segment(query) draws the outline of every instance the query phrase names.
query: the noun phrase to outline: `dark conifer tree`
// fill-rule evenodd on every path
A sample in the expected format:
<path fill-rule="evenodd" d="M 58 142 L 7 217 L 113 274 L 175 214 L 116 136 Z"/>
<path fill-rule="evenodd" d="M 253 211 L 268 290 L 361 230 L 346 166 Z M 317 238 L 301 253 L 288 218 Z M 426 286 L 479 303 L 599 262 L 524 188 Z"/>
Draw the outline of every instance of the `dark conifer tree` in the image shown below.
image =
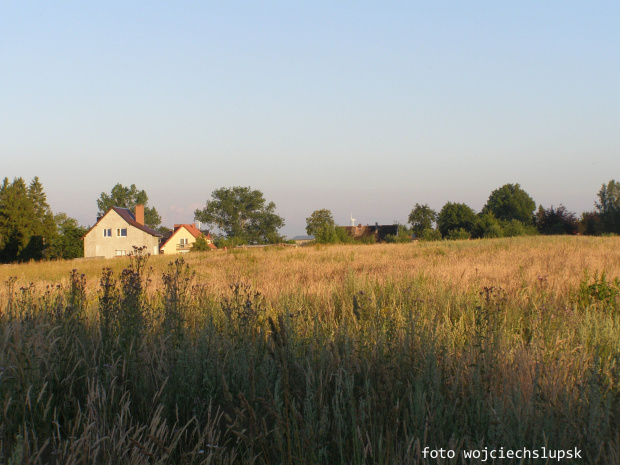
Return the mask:
<path fill-rule="evenodd" d="M 1 239 L 0 259 L 4 262 L 9 262 L 24 259 L 24 251 L 28 248 L 33 229 L 34 207 L 28 195 L 28 189 L 23 179 L 19 178 L 14 179 L 12 183 L 5 177 L 0 193 L 0 235 Z M 27 256 L 30 251 L 26 251 Z"/>
<path fill-rule="evenodd" d="M 14 179 L 11 183 L 6 177 L 0 188 L 0 261 L 5 262 L 36 260 L 44 258 L 46 249 L 52 242 L 56 234 L 56 226 L 42 186 L 39 180 L 36 176 L 28 188 L 22 177 Z"/>
<path fill-rule="evenodd" d="M 53 214 L 47 202 L 46 196 L 39 178 L 35 177 L 32 181 L 28 189 L 28 195 L 33 205 L 34 211 L 34 215 L 32 227 L 32 245 L 31 256 L 26 258 L 40 259 L 46 256 L 46 252 L 52 242 L 57 234 L 57 229 Z"/>

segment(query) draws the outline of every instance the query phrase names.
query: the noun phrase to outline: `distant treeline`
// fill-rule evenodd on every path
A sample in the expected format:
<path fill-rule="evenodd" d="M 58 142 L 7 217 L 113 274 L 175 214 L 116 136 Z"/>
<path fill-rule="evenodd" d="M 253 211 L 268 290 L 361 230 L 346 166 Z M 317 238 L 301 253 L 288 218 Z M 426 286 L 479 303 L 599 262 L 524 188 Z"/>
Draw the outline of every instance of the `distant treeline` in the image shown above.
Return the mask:
<path fill-rule="evenodd" d="M 493 238 L 540 234 L 547 235 L 575 234 L 590 235 L 620 235 L 620 182 L 612 180 L 603 185 L 597 195 L 598 200 L 593 211 L 585 212 L 579 217 L 562 205 L 545 208 L 541 205 L 536 210 L 536 204 L 532 197 L 517 184 L 506 184 L 492 192 L 482 210 L 477 213 L 465 203 L 447 202 L 438 213 L 428 206 L 416 203 L 409 215 L 407 225 L 399 225 L 399 234 L 386 237 L 386 242 L 408 242 L 413 238 L 430 241 L 435 240 L 450 240 L 476 238 Z M 315 243 L 332 243 L 353 242 L 352 238 L 345 233 L 343 228 L 335 225 L 332 214 L 329 210 L 323 209 L 314 211 L 307 221 L 307 233 L 315 236 Z"/>
<path fill-rule="evenodd" d="M 612 179 L 599 190 L 593 211 L 585 212 L 579 217 L 562 205 L 545 208 L 541 205 L 536 210 L 536 201 L 517 184 L 506 184 L 492 192 L 482 210 L 478 213 L 464 203 L 447 202 L 438 213 L 426 204 L 415 204 L 408 217 L 408 225 L 399 225 L 398 234 L 385 237 L 387 242 L 407 242 L 415 238 L 428 241 L 447 239 L 493 238 L 540 234 L 551 235 L 559 234 L 608 235 L 620 234 L 620 183 Z M 21 177 L 10 182 L 6 177 L 0 189 L 0 263 L 48 259 L 69 259 L 83 256 L 83 245 L 81 239 L 87 230 L 64 213 L 52 214 L 41 183 L 36 176 L 28 186 Z M 217 227 L 223 234 L 213 233 L 216 244 L 221 247 L 247 243 L 276 243 L 285 240 L 277 231 L 284 226 L 284 219 L 275 214 L 275 204 L 266 202 L 261 192 L 247 188 L 235 187 L 215 190 L 205 209 L 195 211 L 196 218 L 212 228 Z M 315 236 L 316 243 L 346 243 L 355 241 L 342 227 L 336 226 L 330 209 L 315 210 L 307 220 L 307 233 Z M 97 203 L 101 216 L 113 205 L 133 209 L 138 204 L 147 204 L 148 196 L 133 185 L 128 188 L 117 183 L 110 194 L 102 193 Z M 161 231 L 165 230 L 155 208 L 149 207 L 144 211 L 148 214 L 147 223 Z M 365 242 L 374 242 L 373 238 L 365 238 Z"/>

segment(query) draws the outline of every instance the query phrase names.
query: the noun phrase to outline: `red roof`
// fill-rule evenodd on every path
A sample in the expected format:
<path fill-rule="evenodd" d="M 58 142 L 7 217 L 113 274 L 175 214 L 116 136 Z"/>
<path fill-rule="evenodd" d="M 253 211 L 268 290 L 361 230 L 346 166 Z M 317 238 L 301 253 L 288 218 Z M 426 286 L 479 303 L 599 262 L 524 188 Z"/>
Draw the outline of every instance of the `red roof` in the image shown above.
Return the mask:
<path fill-rule="evenodd" d="M 198 238 L 201 234 L 202 235 L 201 231 L 197 228 L 196 228 L 195 224 L 176 224 L 175 223 L 174 228 L 175 233 L 179 228 L 184 227 L 192 234 L 194 238 Z"/>

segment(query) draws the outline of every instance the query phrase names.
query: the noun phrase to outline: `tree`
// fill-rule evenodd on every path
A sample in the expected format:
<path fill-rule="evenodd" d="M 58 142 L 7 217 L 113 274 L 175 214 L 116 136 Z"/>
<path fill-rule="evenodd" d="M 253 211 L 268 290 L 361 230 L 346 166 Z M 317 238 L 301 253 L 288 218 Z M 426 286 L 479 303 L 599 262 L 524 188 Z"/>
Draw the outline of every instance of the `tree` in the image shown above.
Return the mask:
<path fill-rule="evenodd" d="M 426 204 L 422 205 L 416 203 L 408 218 L 409 225 L 411 224 L 413 232 L 417 237 L 423 236 L 425 230 L 431 230 L 433 226 L 433 223 L 437 221 L 437 213 Z"/>
<path fill-rule="evenodd" d="M 28 188 L 28 195 L 34 207 L 35 221 L 33 227 L 33 235 L 42 237 L 44 243 L 52 239 L 56 233 L 56 224 L 54 220 L 54 216 L 51 209 L 47 203 L 46 196 L 39 178 L 35 176 Z"/>
<path fill-rule="evenodd" d="M 84 249 L 82 241 L 82 237 L 86 234 L 87 228 L 80 226 L 76 219 L 68 217 L 65 213 L 59 213 L 54 216 L 55 225 L 57 229 L 57 233 L 49 248 L 48 257 L 54 259 L 70 259 L 82 257 L 84 253 Z"/>
<path fill-rule="evenodd" d="M 605 232 L 611 233 L 620 234 L 620 182 L 616 182 L 615 180 L 610 180 L 607 185 L 603 184 L 598 194 L 599 202 L 595 203 L 596 208 L 600 214 L 603 227 Z"/>
<path fill-rule="evenodd" d="M 28 188 L 23 179 L 19 178 L 14 179 L 12 183 L 6 177 L 0 189 L 0 260 L 6 262 L 44 259 L 46 250 L 51 243 L 56 232 L 52 214 L 40 181 L 35 177 Z"/>
<path fill-rule="evenodd" d="M 525 224 L 531 224 L 533 219 L 533 213 L 536 208 L 534 200 L 521 188 L 519 184 L 506 184 L 492 192 L 487 202 L 482 211 L 484 213 L 492 213 L 499 221 L 505 221 L 518 220 Z"/>
<path fill-rule="evenodd" d="M 580 234 L 587 235 L 600 235 L 603 233 L 604 229 L 601 216 L 599 212 L 594 211 L 590 212 L 583 212 L 581 217 L 579 221 L 579 230 Z"/>
<path fill-rule="evenodd" d="M 307 225 L 306 230 L 309 235 L 315 235 L 317 232 L 326 227 L 333 228 L 335 224 L 331 211 L 327 209 L 321 209 L 313 212 L 310 217 L 306 218 Z"/>
<path fill-rule="evenodd" d="M 115 206 L 129 209 L 135 215 L 135 205 L 144 205 L 144 219 L 145 225 L 153 229 L 159 228 L 161 224 L 161 218 L 156 209 L 148 206 L 148 196 L 144 190 L 138 190 L 134 184 L 127 188 L 119 183 L 112 188 L 110 195 L 102 192 L 99 199 L 97 200 L 97 204 L 99 211 L 98 215 L 102 216 L 111 208 Z"/>
<path fill-rule="evenodd" d="M 544 209 L 541 204 L 536 214 L 536 227 L 541 234 L 548 235 L 577 234 L 578 228 L 578 222 L 575 213 L 568 211 L 561 203 L 560 206 L 556 208 L 552 206 L 548 209 Z"/>
<path fill-rule="evenodd" d="M 27 196 L 27 188 L 22 178 L 14 179 L 12 183 L 5 177 L 0 191 L 0 250 L 2 262 L 11 262 L 17 260 L 21 252 L 28 244 L 31 234 L 31 223 L 34 216 L 34 208 Z"/>
<path fill-rule="evenodd" d="M 465 204 L 448 202 L 444 205 L 437 218 L 437 227 L 443 237 L 448 237 L 450 232 L 462 229 L 467 232 L 471 233 L 476 223 L 476 212 Z"/>
<path fill-rule="evenodd" d="M 309 235 L 314 235 L 316 243 L 333 243 L 338 241 L 335 229 L 335 223 L 331 211 L 326 209 L 315 210 L 306 220 L 307 224 L 306 230 Z"/>
<path fill-rule="evenodd" d="M 251 243 L 277 243 L 283 240 L 282 236 L 278 234 L 278 230 L 284 226 L 284 219 L 275 213 L 276 205 L 272 202 L 267 203 L 260 190 L 253 190 L 249 187 L 237 187 L 221 188 L 213 191 L 211 195 L 212 199 L 207 201 L 204 209 L 195 211 L 195 219 L 208 225 L 212 228 L 217 228 L 226 235 L 228 239 L 234 238 L 239 241 Z"/>

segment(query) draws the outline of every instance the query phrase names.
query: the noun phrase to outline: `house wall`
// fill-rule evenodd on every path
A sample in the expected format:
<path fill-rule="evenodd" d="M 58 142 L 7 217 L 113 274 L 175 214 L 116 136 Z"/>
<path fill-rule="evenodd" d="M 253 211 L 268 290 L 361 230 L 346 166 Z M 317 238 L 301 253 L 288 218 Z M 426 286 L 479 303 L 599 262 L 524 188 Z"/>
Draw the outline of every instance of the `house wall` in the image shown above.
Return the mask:
<path fill-rule="evenodd" d="M 128 224 L 126 221 L 113 210 L 111 210 L 88 232 L 84 238 L 84 257 L 101 257 L 110 258 L 120 255 L 125 255 L 132 251 L 134 246 L 140 247 L 146 246 L 146 252 L 155 255 L 159 254 L 159 238 Z M 119 237 L 117 234 L 117 228 L 127 228 L 127 237 Z M 112 229 L 112 237 L 104 237 L 104 229 Z"/>
<path fill-rule="evenodd" d="M 184 227 L 180 227 L 171 237 L 162 249 L 163 254 L 173 254 L 183 252 L 188 252 L 189 248 L 182 250 L 177 250 L 177 245 L 180 244 L 180 239 L 187 239 L 188 245 L 189 246 L 197 241 L 194 236 Z"/>

